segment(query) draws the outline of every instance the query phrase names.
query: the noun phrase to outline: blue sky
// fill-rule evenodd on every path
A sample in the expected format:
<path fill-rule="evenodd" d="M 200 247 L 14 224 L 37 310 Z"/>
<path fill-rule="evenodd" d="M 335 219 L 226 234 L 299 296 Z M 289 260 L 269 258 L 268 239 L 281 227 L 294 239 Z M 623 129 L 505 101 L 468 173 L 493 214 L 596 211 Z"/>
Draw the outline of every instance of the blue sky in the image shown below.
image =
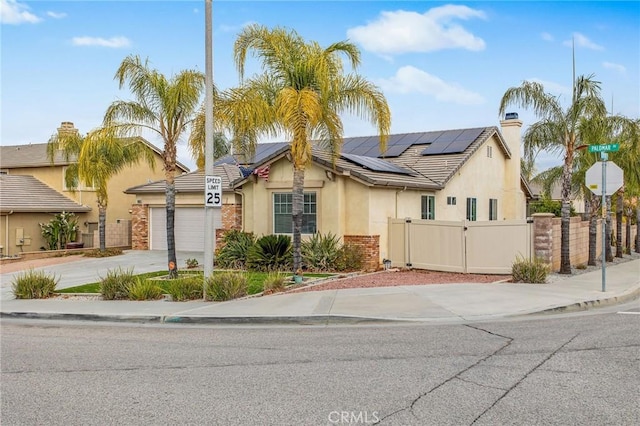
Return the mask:
<path fill-rule="evenodd" d="M 640 117 L 640 1 L 517 2 L 513 1 L 484 2 L 382 1 L 214 1 L 214 81 L 221 89 L 238 85 L 238 76 L 232 61 L 233 43 L 242 26 L 252 23 L 293 28 L 308 40 L 315 40 L 324 45 L 348 38 L 362 49 L 362 64 L 357 71 L 378 85 L 385 93 L 392 112 L 392 133 L 397 133 L 499 125 L 498 105 L 505 90 L 526 80 L 542 81 L 547 91 L 569 101 L 572 75 L 571 39 L 575 42 L 576 74 L 595 74 L 610 110 L 634 118 Z M 1 145 L 13 145 L 46 142 L 62 121 L 71 121 L 84 133 L 98 126 L 108 105 L 116 99 L 130 99 L 126 90 L 119 90 L 113 76 L 122 59 L 132 53 L 149 59 L 153 67 L 168 75 L 189 68 L 204 71 L 204 1 L 41 1 L 1 0 Z M 375 130 L 369 123 L 350 116 L 344 116 L 345 137 L 375 134 Z M 543 154 L 537 167 L 541 170 L 560 160 Z M 531 113 L 514 108 L 526 126 L 536 119 Z M 179 159 L 192 167 L 184 142 L 179 148 Z"/>

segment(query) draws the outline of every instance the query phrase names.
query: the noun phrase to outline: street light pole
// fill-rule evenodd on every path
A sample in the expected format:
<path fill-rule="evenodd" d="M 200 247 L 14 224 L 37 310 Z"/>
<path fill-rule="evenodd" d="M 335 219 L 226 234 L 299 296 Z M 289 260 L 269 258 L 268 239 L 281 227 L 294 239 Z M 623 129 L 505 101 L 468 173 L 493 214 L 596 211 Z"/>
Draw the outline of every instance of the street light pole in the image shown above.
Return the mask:
<path fill-rule="evenodd" d="M 214 136 L 213 97 L 213 46 L 212 23 L 212 0 L 205 0 L 205 175 L 209 176 L 213 175 L 214 163 L 214 155 L 213 140 Z M 205 232 L 204 255 L 204 268 L 203 299 L 206 299 L 206 281 L 213 275 L 214 263 L 215 234 L 214 207 L 205 206 Z"/>

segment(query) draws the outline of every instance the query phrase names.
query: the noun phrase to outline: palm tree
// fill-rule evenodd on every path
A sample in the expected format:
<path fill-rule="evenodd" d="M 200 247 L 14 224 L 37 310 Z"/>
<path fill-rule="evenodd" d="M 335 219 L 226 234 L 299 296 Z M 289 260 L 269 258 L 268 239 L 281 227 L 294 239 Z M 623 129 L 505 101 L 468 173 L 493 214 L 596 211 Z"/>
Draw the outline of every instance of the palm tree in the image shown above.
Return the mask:
<path fill-rule="evenodd" d="M 312 145 L 317 144 L 330 152 L 335 160 L 341 152 L 343 129 L 340 113 L 345 112 L 353 113 L 375 125 L 380 137 L 380 150 L 384 152 L 390 128 L 390 111 L 384 96 L 377 87 L 356 73 L 344 73 L 341 54 L 349 60 L 352 68 L 356 69 L 360 62 L 360 52 L 354 44 L 343 40 L 324 48 L 316 42 L 307 42 L 294 31 L 281 28 L 270 29 L 259 25 L 249 25 L 242 30 L 234 45 L 235 62 L 241 78 L 241 86 L 225 91 L 217 101 L 215 111 L 216 119 L 225 124 L 233 133 L 233 142 L 251 156 L 259 136 L 265 134 L 273 135 L 284 134 L 290 144 L 293 167 L 292 210 L 293 230 L 293 269 L 298 270 L 301 266 L 301 236 L 303 209 L 305 168 L 310 166 Z M 251 51 L 262 62 L 263 74 L 244 80 L 246 57 Z"/>
<path fill-rule="evenodd" d="M 175 188 L 174 177 L 176 173 L 176 154 L 178 142 L 187 129 L 191 126 L 198 109 L 206 78 L 201 72 L 193 70 L 184 70 L 168 79 L 155 69 L 150 69 L 147 61 L 142 62 L 139 57 L 130 55 L 123 60 L 115 75 L 120 87 L 127 85 L 135 100 L 131 101 L 115 101 L 109 106 L 103 121 L 103 126 L 116 131 L 119 135 L 128 136 L 147 131 L 158 135 L 163 142 L 163 163 L 166 185 L 166 222 L 169 276 L 177 278 L 177 267 L 174 230 L 175 204 Z"/>
<path fill-rule="evenodd" d="M 154 169 L 155 163 L 153 151 L 138 138 L 120 139 L 110 129 L 100 128 L 89 132 L 86 136 L 82 136 L 77 132 L 58 133 L 49 140 L 47 147 L 48 158 L 53 161 L 57 152 L 61 151 L 66 161 L 73 159 L 77 161 L 66 168 L 65 175 L 65 182 L 68 188 L 75 190 L 80 182 L 95 189 L 99 215 L 99 251 L 106 251 L 106 238 L 105 234 L 106 214 L 108 203 L 108 183 L 111 178 L 129 166 L 137 164 L 143 159 Z"/>
<path fill-rule="evenodd" d="M 571 181 L 575 151 L 581 143 L 580 124 L 581 119 L 606 115 L 606 107 L 600 95 L 600 83 L 593 80 L 593 76 L 579 76 L 573 84 L 573 94 L 571 104 L 565 112 L 560 103 L 560 99 L 544 92 L 544 87 L 541 83 L 524 81 L 521 86 L 508 88 L 501 100 L 499 111 L 502 116 L 508 107 L 513 104 L 526 108 L 531 108 L 540 120 L 529 127 L 525 133 L 524 140 L 525 151 L 545 150 L 563 155 L 561 229 L 561 251 L 560 274 L 571 274 L 569 241 L 570 223 L 570 203 Z"/>

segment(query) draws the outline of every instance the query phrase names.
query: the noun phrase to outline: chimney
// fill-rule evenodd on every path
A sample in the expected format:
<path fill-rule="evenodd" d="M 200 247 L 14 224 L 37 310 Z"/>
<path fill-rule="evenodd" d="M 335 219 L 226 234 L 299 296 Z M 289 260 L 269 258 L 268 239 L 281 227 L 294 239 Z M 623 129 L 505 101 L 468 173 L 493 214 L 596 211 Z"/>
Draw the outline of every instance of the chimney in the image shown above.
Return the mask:
<path fill-rule="evenodd" d="M 62 122 L 60 127 L 56 130 L 58 130 L 58 135 L 61 136 L 64 134 L 77 134 L 79 130 L 75 128 L 73 122 Z"/>
<path fill-rule="evenodd" d="M 511 158 L 506 160 L 505 169 L 505 180 L 504 187 L 506 191 L 505 193 L 504 214 L 507 219 L 525 219 L 526 215 L 526 199 L 521 187 L 521 131 L 523 123 L 515 112 L 510 112 L 505 114 L 505 119 L 500 121 L 502 135 L 511 154 Z"/>

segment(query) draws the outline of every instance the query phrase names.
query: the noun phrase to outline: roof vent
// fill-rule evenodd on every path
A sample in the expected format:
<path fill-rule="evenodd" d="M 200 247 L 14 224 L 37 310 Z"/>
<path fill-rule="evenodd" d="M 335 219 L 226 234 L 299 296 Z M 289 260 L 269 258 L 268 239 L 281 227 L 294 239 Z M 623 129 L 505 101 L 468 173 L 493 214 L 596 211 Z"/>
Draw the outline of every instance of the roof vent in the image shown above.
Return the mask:
<path fill-rule="evenodd" d="M 505 120 L 519 119 L 518 118 L 518 113 L 512 112 L 505 114 Z"/>

